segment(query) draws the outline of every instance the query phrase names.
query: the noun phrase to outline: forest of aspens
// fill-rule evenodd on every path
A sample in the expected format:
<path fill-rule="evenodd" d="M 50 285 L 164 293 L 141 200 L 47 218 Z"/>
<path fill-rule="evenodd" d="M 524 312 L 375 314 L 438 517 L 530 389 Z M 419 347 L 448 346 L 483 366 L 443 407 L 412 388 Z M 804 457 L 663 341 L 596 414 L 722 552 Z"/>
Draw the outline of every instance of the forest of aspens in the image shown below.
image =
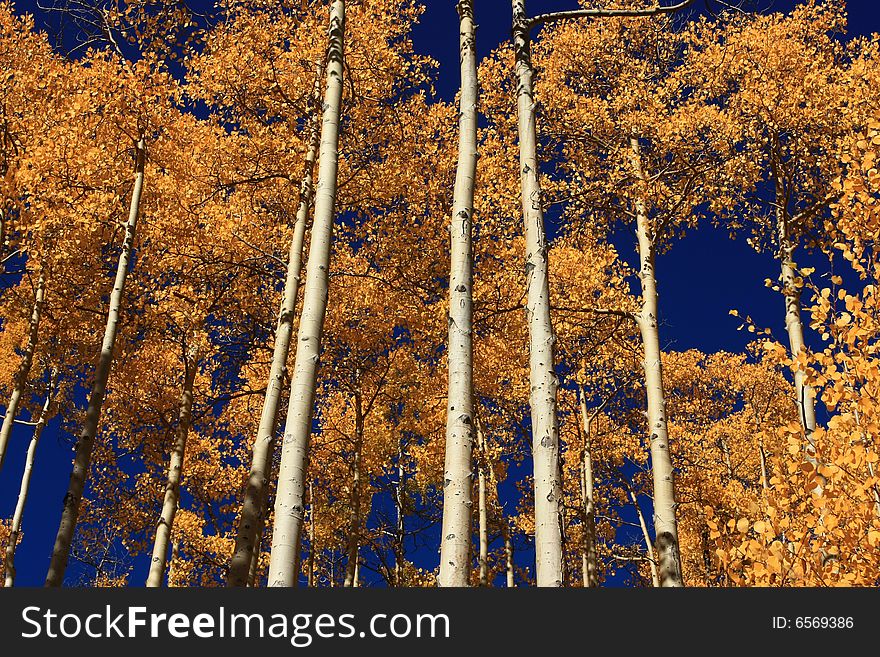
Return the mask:
<path fill-rule="evenodd" d="M 0 549 L 4 586 L 177 587 L 813 587 L 880 586 L 880 38 L 850 24 L 844 0 L 773 3 L 695 0 L 422 0 L 449 17 L 431 26 L 420 0 L 48 0 L 35 4 L 0 0 Z M 684 297 L 692 334 L 734 334 L 731 349 L 677 347 L 664 303 Z M 711 233 L 718 254 L 663 270 L 676 250 Z M 425 36 L 455 54 L 440 66 Z M 773 273 L 754 283 L 752 261 Z M 723 321 L 708 316 L 708 306 L 725 308 Z M 755 259 L 723 257 L 733 247 Z"/>

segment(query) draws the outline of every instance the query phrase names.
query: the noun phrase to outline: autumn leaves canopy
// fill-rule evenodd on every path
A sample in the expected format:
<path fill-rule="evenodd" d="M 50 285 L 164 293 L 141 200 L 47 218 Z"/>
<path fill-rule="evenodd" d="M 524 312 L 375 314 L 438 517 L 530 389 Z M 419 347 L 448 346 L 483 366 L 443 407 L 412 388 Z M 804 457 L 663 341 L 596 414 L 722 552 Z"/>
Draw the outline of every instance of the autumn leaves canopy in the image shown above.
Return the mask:
<path fill-rule="evenodd" d="M 19 494 L 4 498 L 0 528 L 6 587 L 48 573 L 46 584 L 230 586 L 598 586 L 611 581 L 645 586 L 876 585 L 880 579 L 878 292 L 880 109 L 877 39 L 847 37 L 845 13 L 820 2 L 805 2 L 788 15 L 728 11 L 716 17 L 656 10 L 676 3 L 620 1 L 531 22 L 535 8 L 513 0 L 514 39 L 477 61 L 481 3 L 458 2 L 459 30 L 441 36 L 460 45 L 460 94 L 448 103 L 433 93 L 435 76 L 458 76 L 420 53 L 411 33 L 423 10 L 415 2 L 274 2 L 231 0 L 204 14 L 165 2 L 68 2 L 63 38 L 53 41 L 10 4 L 0 4 L 0 317 L 0 382 L 6 410 L 0 436 L 0 474 Z M 741 353 L 668 350 L 661 291 L 687 282 L 666 277 L 658 257 L 690 232 L 720 228 L 772 261 L 779 320 L 769 327 L 754 325 L 749 307 L 732 309 L 756 338 Z M 40 455 L 72 447 L 73 468 L 66 494 Z M 27 493 L 38 484 L 59 491 L 57 505 L 40 510 Z M 28 531 L 41 522 L 51 526 L 56 545 L 39 546 Z M 698 276 L 736 278 L 736 270 L 696 272 Z M 692 321 L 704 322 L 695 299 Z"/>

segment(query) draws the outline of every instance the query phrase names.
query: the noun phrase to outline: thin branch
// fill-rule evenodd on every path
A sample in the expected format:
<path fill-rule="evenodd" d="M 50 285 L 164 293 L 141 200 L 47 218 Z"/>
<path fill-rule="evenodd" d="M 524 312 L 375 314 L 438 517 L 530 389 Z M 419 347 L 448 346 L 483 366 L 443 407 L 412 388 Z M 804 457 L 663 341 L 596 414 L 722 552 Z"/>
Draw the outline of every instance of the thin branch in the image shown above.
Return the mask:
<path fill-rule="evenodd" d="M 660 6 L 643 9 L 586 9 L 540 14 L 528 20 L 527 25 L 530 29 L 549 22 L 560 20 L 583 18 L 630 17 L 645 17 L 677 12 L 693 4 L 694 0 L 683 0 L 677 4 L 669 6 Z"/>

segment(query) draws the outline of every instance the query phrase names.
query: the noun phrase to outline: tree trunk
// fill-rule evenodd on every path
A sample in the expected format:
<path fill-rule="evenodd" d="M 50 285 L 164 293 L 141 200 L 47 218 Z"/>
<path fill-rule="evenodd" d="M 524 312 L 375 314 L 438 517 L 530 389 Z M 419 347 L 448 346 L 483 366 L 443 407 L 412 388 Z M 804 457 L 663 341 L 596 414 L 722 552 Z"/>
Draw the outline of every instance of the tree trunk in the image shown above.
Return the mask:
<path fill-rule="evenodd" d="M 395 488 L 396 528 L 394 546 L 394 556 L 395 560 L 394 573 L 394 587 L 401 587 L 404 573 L 404 547 L 405 527 L 404 504 L 404 479 L 405 475 L 404 464 L 404 452 L 403 437 L 401 436 L 398 445 L 397 484 Z"/>
<path fill-rule="evenodd" d="M 456 5 L 460 21 L 460 69 L 461 81 L 458 156 L 450 232 L 451 242 L 448 330 L 448 395 L 443 508 L 438 585 L 444 587 L 468 587 L 470 564 L 472 486 L 473 402 L 472 285 L 473 277 L 472 224 L 477 156 L 477 129 L 478 91 L 473 0 L 460 0 Z"/>
<path fill-rule="evenodd" d="M 513 549 L 512 542 L 510 536 L 510 530 L 506 520 L 505 519 L 502 525 L 504 536 L 506 575 L 506 584 L 507 588 L 514 588 L 515 586 L 514 572 Z"/>
<path fill-rule="evenodd" d="M 338 169 L 338 147 L 343 75 L 345 15 L 345 0 L 333 0 L 330 12 L 330 42 L 328 53 L 319 170 L 307 277 L 298 336 L 294 373 L 292 378 L 275 505 L 274 523 L 268 586 L 295 586 L 298 578 L 298 559 L 303 520 L 305 477 L 315 398 L 320 346 L 327 303 L 328 282 Z"/>
<path fill-rule="evenodd" d="M 253 446 L 252 463 L 241 511 L 234 550 L 227 579 L 227 586 L 246 586 L 256 553 L 255 548 L 261 537 L 267 512 L 268 492 L 281 394 L 293 330 L 302 269 L 302 257 L 309 210 L 313 195 L 313 171 L 319 144 L 319 115 L 316 108 L 313 116 L 301 185 L 300 198 L 289 252 L 284 291 L 282 297 L 268 382 L 256 438 Z M 316 79 L 316 98 L 319 94 L 320 68 Z"/>
<path fill-rule="evenodd" d="M 516 63 L 519 143 L 522 205 L 525 228 L 527 295 L 527 319 L 529 330 L 530 360 L 530 403 L 532 430 L 535 514 L 535 533 L 537 585 L 543 587 L 557 587 L 562 585 L 562 544 L 560 520 L 561 486 L 558 479 L 559 433 L 557 410 L 557 378 L 555 372 L 554 336 L 550 313 L 549 283 L 546 241 L 537 154 L 536 116 L 528 23 L 524 0 L 513 0 L 513 32 Z"/>
<path fill-rule="evenodd" d="M 798 275 L 793 257 L 795 248 L 789 233 L 787 209 L 777 201 L 777 220 L 780 244 L 781 278 L 785 308 L 785 322 L 790 348 L 791 357 L 795 360 L 804 349 L 803 326 L 801 316 L 801 295 L 800 288 L 796 281 Z M 800 421 L 806 436 L 809 451 L 815 454 L 815 445 L 813 436 L 816 426 L 815 406 L 811 387 L 805 383 L 805 373 L 800 369 L 795 369 L 794 374 L 796 401 Z M 781 191 L 781 185 L 777 181 L 777 199 L 784 195 Z"/>
<path fill-rule="evenodd" d="M 136 144 L 136 172 L 124 242 L 119 257 L 114 285 L 111 295 L 99 361 L 96 369 L 83 428 L 76 446 L 74 462 L 68 489 L 63 501 L 63 511 L 45 583 L 46 586 L 62 586 L 90 464 L 91 456 L 98 427 L 108 379 L 112 363 L 114 346 L 118 330 L 123 293 L 133 246 L 144 179 L 145 145 L 143 138 Z"/>
<path fill-rule="evenodd" d="M 24 508 L 26 504 L 29 491 L 36 451 L 43 431 L 49 419 L 49 412 L 57 378 L 57 370 L 53 370 L 51 374 L 44 403 L 34 429 L 33 435 L 28 448 L 17 501 L 13 516 L 5 554 L 5 588 L 14 586 L 15 572 L 14 562 L 17 543 L 20 535 Z"/>
<path fill-rule="evenodd" d="M 485 587 L 489 585 L 488 566 L 488 549 L 489 545 L 488 522 L 487 493 L 487 472 L 488 466 L 485 435 L 478 419 L 476 425 L 478 453 L 478 463 L 477 467 L 478 477 L 478 510 L 479 560 L 479 585 Z"/>
<path fill-rule="evenodd" d="M 581 386 L 579 390 L 579 403 L 584 435 L 583 440 L 583 452 L 581 462 L 581 488 L 583 519 L 583 541 L 582 564 L 583 586 L 589 588 L 598 586 L 598 565 L 595 514 L 594 495 L 594 486 L 592 466 L 591 431 L 592 419 L 588 414 L 587 404 L 584 390 Z"/>
<path fill-rule="evenodd" d="M 763 440 L 759 440 L 759 445 L 760 468 L 761 476 L 761 481 L 762 489 L 766 491 L 769 489 L 769 481 L 767 467 L 766 455 Z"/>
<path fill-rule="evenodd" d="M 185 357 L 183 386 L 180 399 L 178 424 L 175 434 L 175 441 L 170 456 L 163 506 L 160 518 L 156 529 L 151 563 L 146 583 L 146 587 L 161 587 L 163 582 L 170 537 L 178 507 L 180 495 L 180 484 L 187 440 L 192 420 L 193 396 L 194 381 L 198 370 L 198 350 L 196 349 Z"/>
<path fill-rule="evenodd" d="M 364 420 L 360 394 L 354 394 L 355 415 L 355 441 L 352 468 L 352 483 L 349 512 L 349 523 L 347 553 L 348 558 L 346 568 L 344 586 L 348 587 L 357 586 L 358 551 L 360 542 L 360 530 L 361 516 L 360 512 L 361 496 L 361 455 L 363 444 Z"/>
<path fill-rule="evenodd" d="M 45 289 L 46 279 L 45 270 L 41 267 L 30 319 L 28 339 L 24 355 L 15 376 L 13 389 L 0 430 L 0 470 L 2 466 L 22 396 L 26 387 L 37 345 L 40 321 L 45 298 Z"/>
<path fill-rule="evenodd" d="M 680 560 L 673 478 L 674 473 L 670 454 L 664 391 L 662 377 L 661 354 L 658 327 L 658 299 L 655 275 L 655 247 L 646 205 L 640 195 L 636 203 L 637 229 L 640 263 L 640 275 L 642 291 L 642 305 L 637 318 L 644 349 L 644 364 L 648 421 L 654 492 L 654 525 L 658 558 L 660 584 L 665 587 L 676 587 L 683 586 Z M 634 172 L 641 185 L 646 183 L 637 138 L 631 138 L 630 142 Z"/>
<path fill-rule="evenodd" d="M 307 586 L 312 589 L 315 585 L 314 578 L 316 553 L 315 508 L 312 482 L 310 482 L 308 487 L 309 503 L 309 550 L 307 570 Z"/>
<path fill-rule="evenodd" d="M 654 587 L 661 587 L 661 582 L 658 571 L 655 553 L 645 519 L 640 507 L 637 496 L 631 486 L 624 481 L 631 502 L 635 509 L 645 545 L 652 578 L 652 583 Z"/>

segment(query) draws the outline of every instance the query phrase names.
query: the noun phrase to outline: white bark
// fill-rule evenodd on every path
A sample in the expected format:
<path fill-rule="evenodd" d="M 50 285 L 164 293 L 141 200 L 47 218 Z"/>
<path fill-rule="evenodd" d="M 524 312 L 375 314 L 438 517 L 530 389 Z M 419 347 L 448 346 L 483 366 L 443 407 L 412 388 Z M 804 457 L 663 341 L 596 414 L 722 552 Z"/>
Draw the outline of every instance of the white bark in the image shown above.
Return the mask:
<path fill-rule="evenodd" d="M 787 214 L 783 207 L 777 207 L 777 218 L 780 244 L 781 278 L 785 308 L 785 324 L 792 358 L 796 359 L 805 348 L 801 313 L 800 288 L 796 281 L 798 277 L 794 260 L 795 245 L 789 233 Z M 816 428 L 815 404 L 811 387 L 805 383 L 805 373 L 800 369 L 795 369 L 794 374 L 796 401 L 800 421 L 806 436 L 810 452 L 814 454 L 815 448 L 813 434 Z M 777 196 L 782 195 L 777 190 Z"/>
<path fill-rule="evenodd" d="M 505 552 L 506 576 L 506 584 L 507 588 L 515 588 L 513 552 L 512 542 L 510 536 L 510 530 L 506 520 L 505 520 L 503 525 Z"/>
<path fill-rule="evenodd" d="M 113 359 L 113 351 L 118 329 L 123 294 L 132 252 L 144 178 L 145 144 L 142 138 L 136 145 L 136 171 L 124 241 L 119 257 L 114 285 L 111 295 L 99 361 L 95 373 L 84 424 L 78 440 L 68 490 L 64 498 L 62 516 L 56 538 L 46 579 L 45 586 L 62 586 L 70 549 L 78 519 L 82 497 L 90 465 L 91 456 L 98 427 L 108 379 Z"/>
<path fill-rule="evenodd" d="M 488 530 L 487 485 L 487 474 L 488 466 L 486 444 L 486 439 L 482 427 L 477 419 L 476 427 L 478 451 L 478 463 L 477 467 L 478 477 L 478 525 L 479 547 L 479 585 L 485 587 L 489 585 L 488 560 L 489 535 Z"/>
<path fill-rule="evenodd" d="M 338 169 L 338 144 L 342 94 L 345 20 L 345 0 L 333 0 L 330 12 L 330 45 L 328 51 L 319 169 L 312 235 L 308 260 L 309 266 L 299 330 L 295 363 L 291 386 L 274 512 L 274 522 L 268 582 L 269 586 L 295 586 L 298 579 L 298 556 L 303 522 L 305 477 L 316 391 L 317 373 L 328 292 L 328 282 Z"/>
<path fill-rule="evenodd" d="M 18 541 L 21 531 L 23 514 L 30 488 L 30 484 L 36 452 L 42 433 L 49 419 L 49 413 L 57 375 L 57 370 L 52 370 L 46 396 L 42 409 L 35 425 L 33 434 L 27 452 L 24 469 L 21 480 L 19 493 L 11 524 L 5 555 L 4 569 L 5 573 L 5 588 L 14 586 L 15 572 L 14 561 Z"/>
<path fill-rule="evenodd" d="M 315 512 L 315 503 L 313 493 L 313 486 L 310 481 L 308 489 L 309 493 L 309 550 L 307 572 L 307 585 L 310 589 L 315 586 L 314 576 L 315 572 L 315 562 L 317 549 L 316 542 L 316 532 L 315 525 L 316 521 Z"/>
<path fill-rule="evenodd" d="M 646 552 L 651 574 L 653 587 L 661 587 L 656 558 L 647 526 L 644 515 L 641 510 L 637 497 L 633 489 L 629 485 L 625 483 L 631 503 L 632 503 L 636 512 L 644 543 L 646 548 Z"/>
<path fill-rule="evenodd" d="M 558 382 L 555 372 L 554 335 L 551 321 L 546 237 L 537 156 L 536 116 L 528 23 L 524 0 L 513 0 L 514 42 L 516 62 L 521 191 L 526 244 L 527 310 L 530 351 L 530 401 L 532 428 L 535 512 L 535 533 L 537 585 L 543 587 L 557 587 L 563 584 L 562 559 L 562 543 L 560 519 L 561 489 L 559 479 L 559 433 L 557 411 L 557 392 Z"/>
<path fill-rule="evenodd" d="M 30 318 L 28 340 L 23 357 L 15 376 L 13 390 L 0 429 L 0 470 L 2 467 L 21 399 L 27 384 L 27 379 L 29 375 L 37 345 L 39 330 L 39 325 L 45 299 L 45 287 L 46 281 L 45 270 L 41 268 Z"/>
<path fill-rule="evenodd" d="M 164 577 L 170 537 L 178 507 L 180 495 L 180 484 L 187 440 L 192 420 L 193 396 L 194 382 L 198 368 L 198 351 L 195 350 L 192 355 L 188 355 L 184 364 L 185 372 L 179 408 L 178 425 L 175 432 L 175 441 L 171 451 L 162 510 L 156 529 L 150 567 L 146 583 L 146 587 L 161 587 Z"/>
<path fill-rule="evenodd" d="M 460 21 L 460 72 L 461 78 L 458 156 L 450 230 L 451 244 L 448 329 L 448 396 L 444 477 L 444 495 L 438 585 L 445 587 L 468 587 L 470 564 L 472 489 L 473 402 L 472 395 L 473 364 L 472 325 L 472 287 L 473 275 L 472 224 L 477 156 L 477 133 L 478 91 L 473 0 L 460 0 L 456 6 Z"/>
<path fill-rule="evenodd" d="M 642 293 L 642 304 L 637 319 L 643 344 L 648 423 L 654 492 L 654 526 L 658 559 L 660 585 L 666 587 L 676 587 L 683 586 L 681 571 L 674 490 L 674 472 L 670 454 L 665 399 L 662 377 L 661 354 L 658 326 L 658 299 L 655 275 L 655 243 L 647 208 L 643 199 L 639 197 L 635 204 Z M 636 177 L 643 185 L 647 181 L 642 167 L 638 141 L 633 137 L 630 141 L 633 168 Z"/>
<path fill-rule="evenodd" d="M 400 436 L 398 443 L 397 481 L 395 487 L 396 528 L 394 546 L 394 555 L 395 559 L 394 570 L 394 586 L 399 587 L 403 585 L 404 565 L 404 549 L 405 527 L 404 502 L 404 487 L 405 479 L 403 437 Z"/>
<path fill-rule="evenodd" d="M 759 440 L 759 451 L 760 463 L 761 481 L 762 489 L 765 491 L 769 489 L 769 482 L 765 449 L 764 447 L 763 440 Z"/>
<path fill-rule="evenodd" d="M 252 463 L 239 520 L 235 549 L 231 560 L 227 581 L 228 586 L 244 586 L 250 577 L 254 561 L 259 558 L 256 547 L 259 542 L 266 519 L 270 471 L 282 390 L 295 318 L 302 268 L 302 257 L 309 210 L 313 195 L 313 171 L 319 145 L 318 114 L 316 109 L 310 130 L 308 151 L 306 155 L 300 193 L 300 199 L 289 252 L 284 291 L 282 297 L 269 376 L 257 433 L 253 448 Z"/>
<path fill-rule="evenodd" d="M 592 463 L 591 435 L 592 417 L 588 415 L 587 403 L 583 388 L 579 388 L 580 410 L 583 429 L 583 452 L 581 462 L 581 489 L 583 520 L 582 570 L 583 586 L 589 588 L 598 586 L 598 566 L 594 494 L 594 485 Z"/>

